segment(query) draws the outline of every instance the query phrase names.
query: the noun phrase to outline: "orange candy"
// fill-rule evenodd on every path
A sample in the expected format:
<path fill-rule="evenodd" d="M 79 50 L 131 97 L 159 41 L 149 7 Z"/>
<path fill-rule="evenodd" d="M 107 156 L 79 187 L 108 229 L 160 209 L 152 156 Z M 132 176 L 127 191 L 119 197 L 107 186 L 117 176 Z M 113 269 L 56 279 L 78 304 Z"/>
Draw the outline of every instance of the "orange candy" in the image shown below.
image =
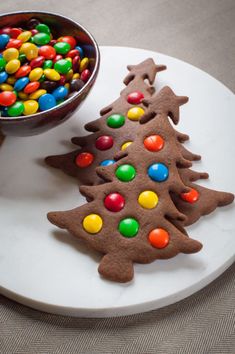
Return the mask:
<path fill-rule="evenodd" d="M 87 167 L 92 164 L 92 163 L 94 159 L 94 155 L 88 152 L 85 152 L 78 154 L 75 160 L 76 165 L 79 167 L 83 168 Z"/>
<path fill-rule="evenodd" d="M 180 195 L 181 199 L 192 204 L 196 202 L 199 198 L 199 194 L 198 191 L 192 188 L 189 192 L 185 193 L 181 193 Z"/>
<path fill-rule="evenodd" d="M 29 83 L 25 86 L 24 91 L 24 93 L 29 94 L 33 93 L 34 92 L 39 88 L 40 84 L 40 82 L 36 81 L 34 81 Z"/>
<path fill-rule="evenodd" d="M 150 135 L 144 139 L 144 145 L 147 150 L 154 152 L 160 151 L 163 147 L 164 145 L 164 141 L 161 136 L 157 135 Z"/>
<path fill-rule="evenodd" d="M 170 237 L 169 236 L 168 232 L 161 228 L 156 228 L 158 229 L 154 229 L 149 233 L 148 238 L 151 245 L 156 248 L 160 249 L 164 248 L 168 245 Z"/>

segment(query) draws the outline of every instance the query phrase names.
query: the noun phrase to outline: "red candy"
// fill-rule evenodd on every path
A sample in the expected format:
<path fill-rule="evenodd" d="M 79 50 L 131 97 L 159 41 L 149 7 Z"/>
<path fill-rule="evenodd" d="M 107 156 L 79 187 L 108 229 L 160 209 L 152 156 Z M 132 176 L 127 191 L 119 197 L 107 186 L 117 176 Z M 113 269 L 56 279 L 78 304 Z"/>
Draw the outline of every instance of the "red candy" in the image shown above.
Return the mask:
<path fill-rule="evenodd" d="M 181 193 L 180 195 L 181 199 L 192 204 L 196 202 L 199 198 L 199 194 L 198 191 L 192 188 L 189 192 L 185 193 Z"/>
<path fill-rule="evenodd" d="M 10 37 L 16 39 L 22 32 L 23 31 L 19 28 L 11 28 L 10 33 Z"/>
<path fill-rule="evenodd" d="M 88 152 L 85 152 L 78 154 L 75 160 L 76 165 L 79 167 L 83 168 L 87 167 L 92 164 L 92 163 L 94 159 L 94 158 L 93 154 L 92 154 Z"/>
<path fill-rule="evenodd" d="M 164 141 L 161 136 L 157 135 L 153 135 L 146 137 L 144 140 L 144 145 L 147 150 L 154 152 L 160 151 L 163 147 L 164 145 Z"/>
<path fill-rule="evenodd" d="M 38 32 L 38 30 L 34 29 L 32 29 L 30 30 L 33 36 L 37 34 Z"/>
<path fill-rule="evenodd" d="M 133 104 L 140 104 L 141 102 L 144 98 L 144 94 L 142 92 L 138 91 L 135 91 L 131 93 L 127 96 L 127 99 L 128 103 Z"/>
<path fill-rule="evenodd" d="M 109 196 L 108 194 L 104 200 L 104 204 L 106 208 L 107 209 L 113 212 L 118 212 L 123 209 L 125 204 L 125 200 L 123 196 L 121 194 L 117 193 L 110 193 Z"/>
<path fill-rule="evenodd" d="M 97 149 L 101 150 L 105 150 L 110 149 L 113 145 L 113 138 L 110 136 L 99 136 L 101 137 L 97 138 L 95 145 Z"/>
<path fill-rule="evenodd" d="M 31 69 L 31 66 L 27 65 L 23 65 L 23 66 L 19 68 L 17 72 L 15 74 L 15 78 L 20 78 L 26 76 L 30 73 Z"/>
<path fill-rule="evenodd" d="M 32 70 L 33 69 L 37 67 L 41 67 L 43 64 L 45 60 L 46 59 L 42 56 L 38 56 L 38 57 L 32 60 L 31 59 L 30 65 Z"/>
<path fill-rule="evenodd" d="M 67 54 L 66 57 L 74 58 L 75 56 L 79 56 L 80 58 L 80 54 L 78 50 L 76 49 L 72 49 L 74 50 L 70 50 Z"/>
<path fill-rule="evenodd" d="M 57 40 L 55 39 L 51 39 L 49 43 L 50 46 L 54 46 L 57 42 Z"/>
<path fill-rule="evenodd" d="M 80 79 L 85 82 L 88 81 L 89 77 L 90 79 L 91 73 L 89 69 L 84 69 L 86 70 L 83 70 L 81 74 Z"/>
<path fill-rule="evenodd" d="M 22 43 L 22 41 L 18 39 L 10 39 L 6 46 L 7 50 L 9 48 L 15 48 L 17 49 L 21 47 Z"/>
<path fill-rule="evenodd" d="M 56 52 L 54 48 L 52 46 L 48 45 L 45 45 L 39 48 L 39 55 L 45 57 L 43 58 L 48 59 L 52 60 L 56 56 Z"/>
<path fill-rule="evenodd" d="M 75 56 L 72 60 L 72 67 L 74 72 L 77 71 L 78 71 L 80 62 L 80 56 L 79 55 Z"/>
<path fill-rule="evenodd" d="M 57 62 L 59 60 L 63 59 L 63 56 L 59 54 L 58 54 L 54 57 L 53 62 L 53 63 Z"/>
<path fill-rule="evenodd" d="M 10 36 L 10 33 L 12 29 L 11 27 L 5 27 L 0 30 L 0 34 L 6 34 Z"/>
<path fill-rule="evenodd" d="M 149 233 L 148 238 L 149 241 L 152 246 L 159 249 L 165 248 L 168 245 L 170 237 L 169 236 L 168 232 L 163 229 L 159 228 L 155 229 L 154 229 Z"/>
<path fill-rule="evenodd" d="M 64 36 L 62 37 L 57 41 L 61 42 L 65 42 L 69 44 L 70 44 L 71 49 L 75 49 L 74 48 L 76 45 L 76 41 L 74 37 L 70 36 Z"/>
<path fill-rule="evenodd" d="M 0 92 L 0 105 L 3 106 L 9 106 L 15 103 L 17 97 L 16 97 L 15 93 L 14 93 L 10 91 L 2 91 L 4 92 Z"/>
<path fill-rule="evenodd" d="M 62 86 L 64 86 L 66 82 L 66 76 L 62 74 L 61 73 L 60 78 L 59 85 Z"/>
<path fill-rule="evenodd" d="M 34 81 L 29 83 L 25 86 L 24 91 L 24 93 L 28 94 L 32 93 L 38 89 L 40 85 L 40 82 L 36 81 Z"/>

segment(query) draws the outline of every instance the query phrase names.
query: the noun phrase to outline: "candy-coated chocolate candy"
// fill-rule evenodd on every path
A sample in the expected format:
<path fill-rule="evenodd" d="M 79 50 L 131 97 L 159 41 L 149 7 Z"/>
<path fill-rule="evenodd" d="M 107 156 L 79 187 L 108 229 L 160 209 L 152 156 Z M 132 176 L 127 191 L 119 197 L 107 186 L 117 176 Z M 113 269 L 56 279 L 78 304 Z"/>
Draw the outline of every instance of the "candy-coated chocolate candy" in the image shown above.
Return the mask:
<path fill-rule="evenodd" d="M 136 236 L 139 230 L 139 224 L 137 220 L 133 218 L 129 217 L 129 218 L 122 219 L 119 224 L 118 228 L 121 235 L 127 238 L 131 238 Z"/>
<path fill-rule="evenodd" d="M 35 114 L 37 111 L 39 106 L 37 101 L 35 100 L 28 100 L 23 103 L 24 107 L 23 115 L 24 113 L 24 115 L 28 115 Z"/>
<path fill-rule="evenodd" d="M 56 101 L 53 95 L 48 93 L 46 93 L 40 97 L 38 101 L 39 105 L 41 111 L 44 111 L 52 108 L 56 106 Z"/>
<path fill-rule="evenodd" d="M 1 71 L 3 72 L 0 72 L 0 84 L 4 83 L 4 81 L 5 83 L 8 78 L 8 75 L 5 71 Z"/>
<path fill-rule="evenodd" d="M 76 45 L 76 41 L 74 37 L 70 36 L 62 36 L 64 37 L 60 37 L 58 41 L 61 42 L 65 42 L 69 44 L 72 50 L 73 49 L 74 49 Z"/>
<path fill-rule="evenodd" d="M 100 166 L 109 166 L 115 163 L 117 161 L 110 159 L 106 159 L 108 160 L 102 160 L 104 161 L 100 162 Z"/>
<path fill-rule="evenodd" d="M 142 92 L 138 91 L 133 91 L 135 92 L 131 92 L 127 97 L 127 99 L 128 103 L 133 104 L 140 104 L 141 102 L 144 98 L 144 94 Z"/>
<path fill-rule="evenodd" d="M 61 75 L 59 83 L 60 86 L 64 86 L 66 82 L 66 78 L 65 75 L 61 74 Z"/>
<path fill-rule="evenodd" d="M 22 43 L 26 42 L 31 38 L 32 34 L 32 32 L 30 31 L 24 31 L 22 32 L 18 35 L 17 39 L 22 41 Z"/>
<path fill-rule="evenodd" d="M 3 53 L 3 58 L 6 59 L 4 60 L 8 62 L 14 59 L 17 59 L 19 56 L 19 51 L 15 48 L 8 48 L 10 49 L 6 49 Z"/>
<path fill-rule="evenodd" d="M 6 83 L 2 83 L 1 85 L 0 83 L 0 90 L 5 91 L 13 91 L 14 89 L 12 85 Z"/>
<path fill-rule="evenodd" d="M 123 151 L 129 146 L 132 144 L 132 141 L 129 141 L 125 142 L 123 145 L 122 143 L 121 150 Z"/>
<path fill-rule="evenodd" d="M 4 70 L 7 63 L 5 59 L 2 57 L 0 57 L 0 71 Z"/>
<path fill-rule="evenodd" d="M 38 98 L 45 94 L 47 93 L 47 91 L 43 89 L 38 89 L 40 90 L 37 90 L 29 95 L 29 99 L 36 100 L 40 99 Z"/>
<path fill-rule="evenodd" d="M 83 220 L 83 227 L 85 231 L 91 234 L 96 234 L 101 230 L 103 225 L 103 221 L 101 217 L 97 214 L 88 214 Z"/>
<path fill-rule="evenodd" d="M 128 182 L 134 179 L 136 175 L 136 171 L 134 167 L 132 165 L 128 164 L 122 164 L 124 165 L 120 165 L 116 170 L 115 174 L 118 179 L 123 182 Z"/>
<path fill-rule="evenodd" d="M 79 79 L 80 78 L 80 74 L 79 73 L 75 73 L 75 75 L 74 73 L 72 79 Z"/>
<path fill-rule="evenodd" d="M 81 61 L 79 67 L 79 72 L 82 73 L 82 71 L 88 68 L 89 64 L 89 59 L 86 57 L 84 57 Z"/>
<path fill-rule="evenodd" d="M 46 33 L 50 35 L 50 31 L 51 32 L 49 27 L 45 24 L 43 23 L 38 24 L 35 28 L 38 32 Z"/>
<path fill-rule="evenodd" d="M 113 145 L 114 142 L 112 137 L 110 136 L 103 135 L 98 138 L 97 139 L 95 143 L 96 148 L 99 150 L 105 150 L 110 149 Z"/>
<path fill-rule="evenodd" d="M 55 47 L 53 47 L 49 45 L 44 45 L 39 48 L 39 55 L 45 57 L 43 58 L 51 60 L 56 57 L 56 52 L 54 48 Z"/>
<path fill-rule="evenodd" d="M 23 77 L 19 78 L 15 83 L 14 86 L 14 90 L 18 91 L 22 91 L 29 82 L 29 78 L 27 77 Z"/>
<path fill-rule="evenodd" d="M 20 54 L 25 54 L 27 59 L 30 61 L 38 56 L 38 48 L 35 44 L 27 42 L 25 43 L 23 43 L 19 50 L 20 52 Z"/>
<path fill-rule="evenodd" d="M 48 44 L 50 41 L 50 35 L 46 33 L 42 32 L 40 32 L 38 33 L 32 37 L 33 42 L 38 45 L 43 45 L 41 46 Z M 40 55 L 42 55 L 41 53 Z"/>
<path fill-rule="evenodd" d="M 90 77 L 91 77 L 91 73 L 89 69 L 84 69 L 86 70 L 83 70 L 80 77 L 82 81 L 87 82 Z"/>
<path fill-rule="evenodd" d="M 27 22 L 26 27 L 29 29 L 34 29 L 40 22 L 39 20 L 35 18 L 32 18 Z"/>
<path fill-rule="evenodd" d="M 108 126 L 111 128 L 119 128 L 124 125 L 125 121 L 125 117 L 123 115 L 119 114 L 113 114 L 109 116 L 106 121 Z"/>
<path fill-rule="evenodd" d="M 55 98 L 57 101 L 65 98 L 68 94 L 69 93 L 68 89 L 64 86 L 58 86 L 52 93 L 52 94 Z"/>
<path fill-rule="evenodd" d="M 44 74 L 43 74 L 39 80 L 40 83 L 44 82 L 46 78 Z"/>
<path fill-rule="evenodd" d="M 45 69 L 49 69 L 53 67 L 53 61 L 51 60 L 45 60 L 44 65 L 43 63 L 43 67 L 44 71 Z"/>
<path fill-rule="evenodd" d="M 33 69 L 38 67 L 42 67 L 44 62 L 45 62 L 45 60 L 44 56 L 38 56 L 38 57 L 32 60 L 31 59 L 30 66 Z"/>
<path fill-rule="evenodd" d="M 22 43 L 22 41 L 18 39 L 10 39 L 6 47 L 7 49 L 10 48 L 15 48 L 19 49 L 21 47 Z"/>
<path fill-rule="evenodd" d="M 147 150 L 154 152 L 160 151 L 163 147 L 164 145 L 164 141 L 162 137 L 158 135 L 150 135 L 144 139 L 144 145 Z"/>
<path fill-rule="evenodd" d="M 104 204 L 106 208 L 107 209 L 113 212 L 118 212 L 123 209 L 125 204 L 125 200 L 123 196 L 119 193 L 111 193 L 107 195 L 104 200 Z"/>
<path fill-rule="evenodd" d="M 60 79 L 60 74 L 54 69 L 45 69 L 44 71 L 44 75 L 45 75 L 47 79 L 54 81 L 59 81 Z"/>
<path fill-rule="evenodd" d="M 32 37 L 33 36 L 39 32 L 35 29 L 31 29 L 30 32 L 32 33 Z M 31 38 L 30 39 L 31 41 Z"/>
<path fill-rule="evenodd" d="M 191 188 L 189 192 L 185 193 L 181 193 L 180 195 L 181 199 L 187 202 L 192 204 L 196 202 L 199 198 L 199 194 L 197 190 L 192 188 Z"/>
<path fill-rule="evenodd" d="M 73 71 L 71 68 L 65 76 L 66 76 L 66 81 L 68 81 L 72 80 L 73 75 Z"/>
<path fill-rule="evenodd" d="M 70 92 L 70 84 L 68 82 L 63 86 L 66 87 Z"/>
<path fill-rule="evenodd" d="M 58 60 L 54 65 L 54 69 L 60 73 L 61 74 L 67 74 L 72 67 L 72 63 L 69 61 L 65 59 L 60 59 L 62 60 Z"/>
<path fill-rule="evenodd" d="M 10 33 L 10 37 L 15 39 L 22 33 L 22 29 L 18 28 L 11 28 L 9 35 Z"/>
<path fill-rule="evenodd" d="M 9 116 L 13 117 L 20 116 L 23 114 L 24 108 L 24 104 L 20 101 L 16 101 L 14 104 L 9 107 L 8 108 L 7 112 Z"/>
<path fill-rule="evenodd" d="M 78 50 L 77 49 L 73 49 L 71 50 L 67 53 L 66 57 L 74 58 L 75 56 L 79 56 L 80 59 L 80 54 Z"/>
<path fill-rule="evenodd" d="M 164 164 L 160 163 L 155 163 L 151 165 L 150 165 L 148 169 L 148 176 L 154 181 L 158 182 L 162 182 L 166 180 L 167 180 L 169 173 L 168 169 Z"/>
<path fill-rule="evenodd" d="M 46 91 L 50 93 L 58 86 L 57 82 L 53 81 L 51 81 L 45 80 L 45 81 L 41 83 L 41 89 L 45 89 Z"/>
<path fill-rule="evenodd" d="M 12 28 L 10 27 L 5 27 L 0 29 L 0 34 L 8 34 L 10 37 L 10 33 Z"/>
<path fill-rule="evenodd" d="M 19 54 L 18 60 L 20 60 L 21 64 L 26 62 L 27 60 L 26 55 L 24 54 Z"/>
<path fill-rule="evenodd" d="M 42 68 L 38 67 L 36 68 L 35 68 L 30 72 L 29 76 L 29 80 L 32 81 L 38 81 L 40 79 L 44 72 Z"/>
<path fill-rule="evenodd" d="M 33 93 L 34 92 L 39 89 L 40 85 L 40 82 L 36 81 L 31 81 L 33 82 L 28 83 L 24 89 L 24 93 L 29 94 Z"/>
<path fill-rule="evenodd" d="M 8 108 L 10 107 L 1 107 L 0 114 L 1 117 L 8 117 Z"/>
<path fill-rule="evenodd" d="M 79 56 L 75 56 L 72 60 L 72 65 L 74 72 L 77 71 L 78 71 L 80 63 L 80 57 Z"/>
<path fill-rule="evenodd" d="M 55 51 L 56 49 L 56 53 L 61 54 L 66 54 L 70 51 L 71 47 L 69 43 L 65 42 L 57 42 L 54 46 Z"/>
<path fill-rule="evenodd" d="M 13 59 L 11 60 L 7 63 L 5 67 L 5 71 L 9 74 L 12 74 L 19 70 L 21 64 L 19 60 L 17 59 Z"/>
<path fill-rule="evenodd" d="M 141 192 L 138 198 L 138 202 L 143 208 L 148 209 L 152 209 L 156 207 L 158 203 L 158 197 L 156 193 L 152 191 L 147 190 L 142 192 Z"/>
<path fill-rule="evenodd" d="M 0 50 L 5 48 L 10 39 L 10 36 L 7 34 L 1 34 L 0 37 Z"/>
<path fill-rule="evenodd" d="M 57 40 L 55 39 L 51 39 L 49 43 L 48 42 L 49 45 L 54 47 L 54 46 L 57 42 Z"/>
<path fill-rule="evenodd" d="M 16 97 L 15 93 L 14 93 L 10 91 L 2 91 L 4 92 L 0 92 L 0 105 L 3 106 L 10 106 L 15 103 L 17 97 Z"/>
<path fill-rule="evenodd" d="M 22 100 L 24 101 L 29 99 L 29 95 L 23 92 L 24 91 L 19 91 L 18 93 L 18 97 Z"/>
<path fill-rule="evenodd" d="M 16 78 L 12 75 L 10 76 L 9 76 L 6 82 L 11 85 L 14 85 L 17 80 L 17 78 Z"/>
<path fill-rule="evenodd" d="M 165 230 L 161 228 L 157 228 L 155 229 L 154 229 L 149 233 L 148 238 L 149 241 L 152 246 L 159 249 L 165 248 L 169 243 L 170 238 L 169 233 Z"/>
<path fill-rule="evenodd" d="M 145 112 L 143 108 L 136 106 L 137 107 L 133 107 L 128 110 L 127 115 L 127 116 L 130 120 L 137 121 L 143 116 Z"/>
<path fill-rule="evenodd" d="M 31 70 L 31 66 L 29 65 L 25 65 L 21 66 L 15 74 L 15 78 L 19 78 L 27 76 L 30 72 Z"/>
<path fill-rule="evenodd" d="M 60 54 L 56 54 L 56 55 L 53 60 L 53 63 L 55 63 L 59 60 L 63 59 L 63 56 Z M 53 49 L 54 49 L 54 48 L 53 47 Z"/>
<path fill-rule="evenodd" d="M 77 91 L 82 90 L 80 89 L 84 86 L 84 82 L 82 80 L 78 79 L 72 79 L 72 81 L 70 83 L 70 88 L 73 93 L 73 91 Z"/>
<path fill-rule="evenodd" d="M 76 46 L 75 49 L 79 51 L 80 56 L 81 60 L 84 56 L 84 52 L 82 47 L 78 46 Z"/>
<path fill-rule="evenodd" d="M 92 163 L 94 159 L 94 155 L 88 152 L 82 152 L 84 153 L 79 153 L 76 158 L 75 161 L 76 165 L 79 167 L 83 168 L 87 167 L 92 164 Z"/>

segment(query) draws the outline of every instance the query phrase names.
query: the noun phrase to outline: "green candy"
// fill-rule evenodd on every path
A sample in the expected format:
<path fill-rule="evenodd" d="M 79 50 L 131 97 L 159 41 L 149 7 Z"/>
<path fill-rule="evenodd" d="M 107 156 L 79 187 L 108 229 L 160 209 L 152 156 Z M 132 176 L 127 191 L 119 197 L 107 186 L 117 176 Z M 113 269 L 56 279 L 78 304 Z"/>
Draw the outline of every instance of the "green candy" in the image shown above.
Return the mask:
<path fill-rule="evenodd" d="M 22 102 L 20 101 L 16 101 L 13 105 L 8 108 L 7 112 L 9 116 L 14 117 L 22 115 L 22 114 L 24 110 L 24 106 Z"/>
<path fill-rule="evenodd" d="M 70 51 L 71 47 L 69 43 L 63 42 L 59 42 L 54 45 L 54 49 L 55 49 L 57 54 L 66 54 Z"/>
<path fill-rule="evenodd" d="M 119 231 L 121 234 L 123 236 L 127 238 L 131 238 L 136 236 L 139 230 L 139 224 L 137 220 L 133 218 L 126 218 L 122 220 L 121 220 L 118 227 Z"/>
<path fill-rule="evenodd" d="M 50 32 L 51 32 L 49 27 L 45 24 L 41 23 L 42 24 L 38 24 L 36 27 L 36 30 L 39 32 L 50 34 Z"/>
<path fill-rule="evenodd" d="M 18 60 L 20 60 L 21 63 L 23 63 L 27 61 L 26 55 L 22 53 L 22 54 L 19 55 Z"/>
<path fill-rule="evenodd" d="M 45 60 L 43 66 L 44 71 L 45 69 L 52 68 L 53 64 L 53 61 L 51 60 Z"/>
<path fill-rule="evenodd" d="M 61 99 L 57 101 L 56 104 L 57 105 L 58 105 L 64 102 L 66 100 L 63 99 Z"/>
<path fill-rule="evenodd" d="M 113 114 L 111 115 L 107 118 L 107 122 L 106 120 L 108 126 L 112 128 L 119 128 L 124 125 L 125 121 L 125 117 L 123 115 L 117 114 Z"/>
<path fill-rule="evenodd" d="M 132 165 L 128 164 L 124 164 L 120 166 L 119 166 L 116 171 L 115 174 L 118 179 L 123 182 L 128 182 L 134 179 L 136 175 L 136 171 L 135 169 Z"/>
<path fill-rule="evenodd" d="M 50 41 L 50 35 L 46 33 L 40 32 L 38 33 L 31 38 L 33 38 L 33 42 L 38 45 L 45 45 L 49 43 Z"/>
<path fill-rule="evenodd" d="M 0 71 L 4 70 L 5 66 L 6 66 L 6 60 L 2 57 L 0 57 Z"/>
<path fill-rule="evenodd" d="M 45 77 L 44 73 L 38 81 L 41 83 L 44 82 L 46 77 Z"/>
<path fill-rule="evenodd" d="M 72 64 L 69 60 L 63 59 L 61 59 L 57 61 L 54 65 L 54 69 L 61 74 L 65 74 L 69 72 L 68 71 L 72 68 Z"/>

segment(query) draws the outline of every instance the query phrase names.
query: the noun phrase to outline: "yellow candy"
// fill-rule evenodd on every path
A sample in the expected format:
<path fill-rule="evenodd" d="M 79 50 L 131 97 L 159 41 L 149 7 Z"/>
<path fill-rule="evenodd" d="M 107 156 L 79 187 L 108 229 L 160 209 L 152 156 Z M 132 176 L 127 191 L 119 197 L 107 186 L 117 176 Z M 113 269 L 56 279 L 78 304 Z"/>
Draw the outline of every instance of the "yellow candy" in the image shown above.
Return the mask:
<path fill-rule="evenodd" d="M 3 53 L 3 57 L 7 62 L 11 60 L 16 59 L 19 57 L 19 51 L 15 48 L 10 48 L 6 49 Z"/>
<path fill-rule="evenodd" d="M 121 150 L 124 151 L 128 146 L 132 144 L 132 141 L 128 141 L 121 146 Z"/>
<path fill-rule="evenodd" d="M 75 73 L 75 75 L 74 73 L 72 79 L 79 79 L 80 78 L 80 74 L 79 73 Z"/>
<path fill-rule="evenodd" d="M 65 59 L 69 61 L 72 62 L 72 58 L 68 57 L 68 58 Z"/>
<path fill-rule="evenodd" d="M 72 69 L 70 69 L 66 75 L 66 80 L 69 81 L 72 79 L 73 75 L 74 74 Z"/>
<path fill-rule="evenodd" d="M 28 101 L 24 101 L 24 109 L 23 113 L 24 115 L 28 115 L 35 114 L 37 111 L 39 106 L 37 101 L 33 100 L 26 100 Z"/>
<path fill-rule="evenodd" d="M 141 107 L 135 106 L 128 110 L 127 115 L 127 116 L 130 120 L 137 121 L 143 116 L 145 112 Z"/>
<path fill-rule="evenodd" d="M 23 43 L 20 48 L 20 51 L 19 49 L 20 54 L 25 54 L 27 59 L 30 60 L 31 60 L 37 57 L 38 55 L 38 48 L 35 44 L 27 42 L 28 43 Z"/>
<path fill-rule="evenodd" d="M 79 67 L 79 71 L 80 73 L 84 70 L 88 68 L 89 63 L 89 59 L 86 57 L 84 57 L 81 61 Z"/>
<path fill-rule="evenodd" d="M 70 88 L 70 84 L 68 83 L 67 82 L 64 86 L 69 90 Z"/>
<path fill-rule="evenodd" d="M 5 71 L 9 74 L 13 74 L 14 73 L 19 69 L 21 64 L 19 60 L 17 59 L 13 59 L 11 60 L 7 63 L 5 67 Z"/>
<path fill-rule="evenodd" d="M 47 93 L 48 92 L 44 89 L 41 89 L 37 90 L 29 95 L 29 99 L 36 100 L 38 100 L 42 95 Z"/>
<path fill-rule="evenodd" d="M 102 218 L 99 215 L 95 214 L 90 214 L 84 218 L 83 221 L 83 227 L 85 230 L 86 231 L 91 234 L 95 234 L 99 232 L 102 228 L 103 224 Z"/>
<path fill-rule="evenodd" d="M 155 192 L 146 190 L 147 191 L 141 192 L 138 198 L 138 202 L 143 208 L 148 209 L 152 209 L 156 207 L 158 203 L 158 197 L 156 193 Z"/>
<path fill-rule="evenodd" d="M 52 81 L 59 81 L 60 79 L 60 74 L 54 69 L 45 69 L 44 72 L 44 76 L 45 74 L 46 78 Z"/>
<path fill-rule="evenodd" d="M 21 42 L 26 42 L 31 38 L 32 34 L 30 31 L 25 31 L 21 33 L 17 38 L 17 39 L 23 41 Z"/>
<path fill-rule="evenodd" d="M 24 93 L 23 91 L 19 91 L 18 94 L 18 96 L 20 99 L 26 101 L 24 100 L 28 100 L 29 97 L 28 94 Z"/>
<path fill-rule="evenodd" d="M 17 79 L 13 76 L 9 76 L 6 82 L 11 85 L 15 85 L 13 84 L 15 83 Z"/>
<path fill-rule="evenodd" d="M 35 68 L 32 70 L 31 71 L 29 74 L 29 80 L 32 81 L 38 81 L 41 77 L 43 74 L 43 69 L 39 67 Z"/>
<path fill-rule="evenodd" d="M 3 84 L 0 84 L 0 89 L 3 91 L 13 91 L 14 90 L 13 86 L 5 83 L 1 83 Z"/>

